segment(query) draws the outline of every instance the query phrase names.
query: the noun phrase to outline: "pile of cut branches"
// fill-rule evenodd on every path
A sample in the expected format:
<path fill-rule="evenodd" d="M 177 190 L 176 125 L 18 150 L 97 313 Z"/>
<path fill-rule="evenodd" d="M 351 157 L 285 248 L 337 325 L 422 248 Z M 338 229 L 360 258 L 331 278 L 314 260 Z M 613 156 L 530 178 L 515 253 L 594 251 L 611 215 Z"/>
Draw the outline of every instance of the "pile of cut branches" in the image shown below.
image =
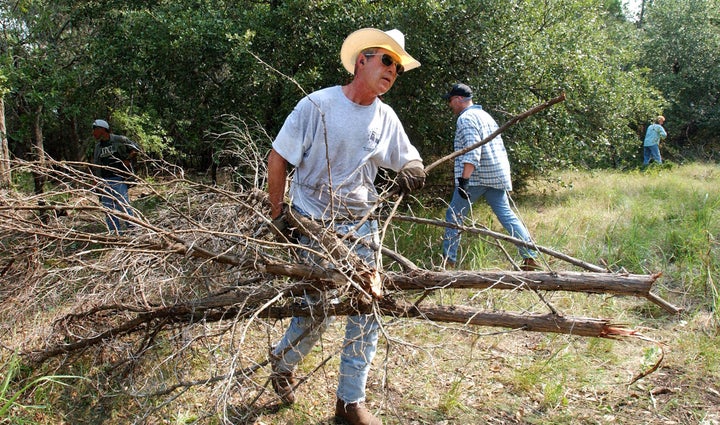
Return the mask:
<path fill-rule="evenodd" d="M 112 212 L 135 226 L 123 235 L 108 234 L 104 222 L 107 211 L 98 200 L 96 180 L 85 163 L 58 162 L 48 159 L 40 163 L 14 161 L 12 173 L 41 175 L 48 181 L 46 193 L 28 195 L 16 190 L 4 191 L 0 208 L 0 316 L 7 336 L 2 342 L 7 350 L 20 352 L 30 365 L 62 369 L 82 359 L 105 365 L 109 375 L 124 379 L 125 394 L 135 399 L 166 395 L 170 400 L 192 387 L 220 384 L 208 387 L 216 404 L 228 398 L 238 384 L 248 391 L 264 391 L 265 383 L 254 379 L 255 372 L 264 366 L 277 319 L 302 315 L 320 318 L 367 312 L 394 319 L 408 318 L 457 324 L 462 327 L 484 326 L 605 338 L 642 336 L 608 319 L 567 316 L 541 295 L 552 290 L 641 297 L 674 312 L 675 308 L 651 292 L 658 275 L 641 275 L 610 271 L 538 245 L 532 248 L 587 271 L 540 271 L 426 270 L 389 246 L 374 246 L 389 266 L 378 270 L 368 268 L 356 259 L 347 245 L 361 242 L 339 237 L 327 227 L 292 214 L 291 221 L 299 230 L 310 235 L 323 247 L 312 254 L 324 258 L 324 267 L 302 263 L 299 252 L 306 248 L 277 241 L 270 230 L 264 185 L 264 162 L 251 143 L 238 139 L 243 177 L 230 188 L 188 180 L 181 170 L 160 162 L 149 165 L 159 173 L 137 181 L 131 191 L 135 208 L 132 215 Z M 476 290 L 523 292 L 535 295 L 544 311 L 500 311 L 460 305 L 445 306 L 431 302 L 434 291 L 469 288 Z M 406 220 L 430 226 L 445 226 L 442 221 L 396 214 L 383 210 L 377 215 L 384 229 Z M 310 292 L 332 294 L 331 301 L 307 309 L 298 298 Z M 525 242 L 482 228 L 470 227 L 462 229 L 521 245 Z M 383 194 L 391 207 L 402 201 L 388 193 Z M 203 370 L 180 366 L 195 363 L 202 358 Z M 150 416 L 157 403 L 147 402 L 145 413 Z"/>

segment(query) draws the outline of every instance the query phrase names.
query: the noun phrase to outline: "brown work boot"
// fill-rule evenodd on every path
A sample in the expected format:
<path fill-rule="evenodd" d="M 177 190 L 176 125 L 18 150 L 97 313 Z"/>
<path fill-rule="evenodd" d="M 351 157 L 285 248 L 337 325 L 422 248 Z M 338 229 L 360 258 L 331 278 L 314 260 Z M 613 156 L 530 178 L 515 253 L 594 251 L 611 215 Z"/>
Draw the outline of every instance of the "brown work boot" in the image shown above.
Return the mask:
<path fill-rule="evenodd" d="M 336 403 L 335 418 L 336 423 L 351 425 L 382 425 L 381 420 L 377 418 L 365 407 L 364 403 L 346 403 L 342 400 L 338 398 Z"/>
<path fill-rule="evenodd" d="M 524 271 L 534 271 L 541 270 L 542 268 L 538 262 L 533 258 L 523 258 L 523 263 L 520 268 Z"/>
<path fill-rule="evenodd" d="M 286 372 L 276 371 L 274 362 L 271 362 L 272 368 L 272 373 L 270 377 L 272 387 L 283 403 L 288 404 L 293 404 L 295 401 L 294 387 L 296 386 L 297 382 L 292 372 Z"/>

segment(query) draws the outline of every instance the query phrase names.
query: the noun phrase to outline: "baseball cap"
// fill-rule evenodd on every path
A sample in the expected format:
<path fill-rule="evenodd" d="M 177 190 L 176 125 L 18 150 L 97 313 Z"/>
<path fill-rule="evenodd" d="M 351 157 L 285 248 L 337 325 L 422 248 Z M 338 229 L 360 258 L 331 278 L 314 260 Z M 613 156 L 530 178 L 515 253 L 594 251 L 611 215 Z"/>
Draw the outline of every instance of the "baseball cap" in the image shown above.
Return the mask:
<path fill-rule="evenodd" d="M 92 126 L 95 127 L 99 127 L 109 130 L 109 125 L 106 120 L 97 119 L 93 122 Z"/>
<path fill-rule="evenodd" d="M 446 100 L 454 96 L 459 96 L 467 98 L 472 98 L 473 94 L 471 88 L 463 83 L 458 83 L 453 85 L 450 91 L 441 97 Z"/>

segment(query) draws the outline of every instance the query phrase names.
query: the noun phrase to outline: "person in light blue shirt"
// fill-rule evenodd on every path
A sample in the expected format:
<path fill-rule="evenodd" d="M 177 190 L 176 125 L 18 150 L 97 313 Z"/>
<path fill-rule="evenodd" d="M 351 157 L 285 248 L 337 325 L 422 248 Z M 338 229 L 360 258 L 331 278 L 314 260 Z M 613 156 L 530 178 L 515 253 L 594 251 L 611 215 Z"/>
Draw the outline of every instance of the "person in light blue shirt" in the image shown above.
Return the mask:
<path fill-rule="evenodd" d="M 464 217 L 471 212 L 472 204 L 483 196 L 502 225 L 511 236 L 531 243 L 531 238 L 527 229 L 510 207 L 508 193 L 512 188 L 509 162 L 502 138 L 499 134 L 489 142 L 481 146 L 455 158 L 454 175 L 457 185 L 446 213 L 446 222 L 456 225 L 462 225 Z M 454 145 L 454 150 L 458 151 L 478 143 L 498 129 L 496 121 L 479 105 L 475 105 L 472 100 L 473 94 L 470 87 L 461 83 L 453 85 L 450 91 L 442 96 L 457 117 Z M 460 231 L 454 227 L 447 227 L 444 234 L 442 250 L 444 267 L 454 268 L 457 261 L 457 254 L 461 238 Z M 536 251 L 520 246 L 519 251 L 523 259 L 521 270 L 536 270 L 540 268 L 536 260 L 537 256 Z"/>
<path fill-rule="evenodd" d="M 659 143 L 667 137 L 667 132 L 662 126 L 665 121 L 665 117 L 661 115 L 657 117 L 656 122 L 648 127 L 645 136 L 643 146 L 644 161 L 642 165 L 647 166 L 652 159 L 658 164 L 662 163 L 659 147 Z"/>

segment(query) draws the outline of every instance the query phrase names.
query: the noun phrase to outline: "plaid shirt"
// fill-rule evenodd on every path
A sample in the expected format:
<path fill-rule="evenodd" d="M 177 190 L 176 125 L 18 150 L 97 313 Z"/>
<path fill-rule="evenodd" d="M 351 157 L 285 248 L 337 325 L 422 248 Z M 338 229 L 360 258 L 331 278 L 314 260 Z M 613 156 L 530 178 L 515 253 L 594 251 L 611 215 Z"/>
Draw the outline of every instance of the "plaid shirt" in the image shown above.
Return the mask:
<path fill-rule="evenodd" d="M 505 148 L 501 136 L 498 135 L 491 141 L 478 148 L 457 157 L 454 164 L 455 181 L 457 185 L 457 178 L 461 177 L 465 163 L 471 163 L 475 168 L 469 180 L 469 186 L 485 186 L 508 191 L 512 190 L 510 167 Z M 498 125 L 493 118 L 478 105 L 473 105 L 461 112 L 457 119 L 454 148 L 457 151 L 481 141 L 498 129 Z"/>

